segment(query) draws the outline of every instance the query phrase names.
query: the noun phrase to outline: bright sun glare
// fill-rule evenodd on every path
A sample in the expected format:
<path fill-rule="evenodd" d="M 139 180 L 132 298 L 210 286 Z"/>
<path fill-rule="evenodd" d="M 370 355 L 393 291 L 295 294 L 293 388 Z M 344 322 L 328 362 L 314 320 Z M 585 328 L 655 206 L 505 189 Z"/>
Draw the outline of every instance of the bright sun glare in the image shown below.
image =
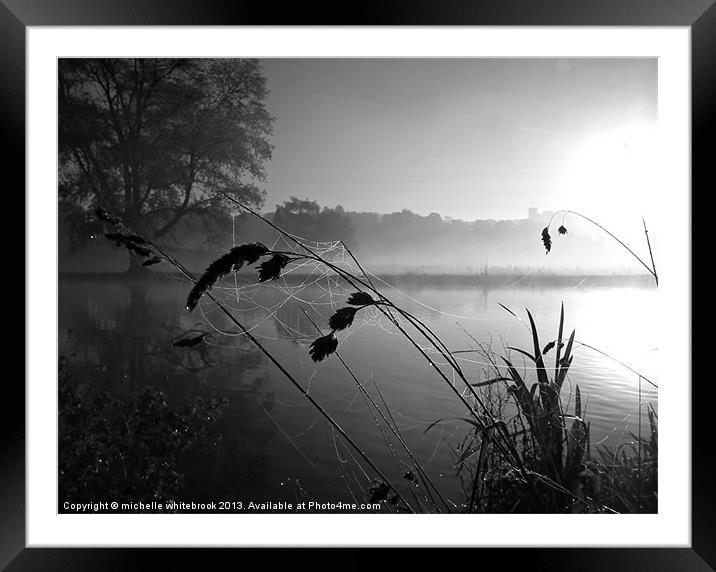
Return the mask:
<path fill-rule="evenodd" d="M 659 192 L 657 172 L 658 161 L 656 131 L 655 126 L 647 124 L 635 124 L 624 128 L 592 134 L 576 144 L 568 156 L 560 197 L 563 208 L 574 210 L 598 219 L 604 224 L 612 226 L 616 230 L 627 229 L 640 230 L 642 213 L 648 220 L 650 213 L 650 205 L 653 201 L 654 193 Z"/>

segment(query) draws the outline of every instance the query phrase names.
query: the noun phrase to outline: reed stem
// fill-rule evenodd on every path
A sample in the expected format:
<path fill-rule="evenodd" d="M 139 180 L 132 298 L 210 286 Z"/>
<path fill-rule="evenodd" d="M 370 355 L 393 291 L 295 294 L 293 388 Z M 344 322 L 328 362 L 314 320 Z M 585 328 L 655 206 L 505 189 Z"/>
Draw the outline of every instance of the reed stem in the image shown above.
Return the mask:
<path fill-rule="evenodd" d="M 585 220 L 598 227 L 616 241 L 624 248 L 653 276 L 658 287 L 658 278 L 652 254 L 651 260 L 652 262 L 652 267 L 650 267 L 627 245 L 615 235 L 600 224 L 592 219 L 578 212 L 564 209 L 554 212 L 546 228 L 551 226 L 553 219 L 560 213 L 572 214 Z M 651 254 L 651 247 L 649 242 L 648 233 L 647 234 L 647 242 L 649 245 L 650 256 Z M 646 231 L 646 226 L 644 222 L 645 233 Z"/>
<path fill-rule="evenodd" d="M 345 431 L 338 423 L 301 385 L 246 327 L 218 300 L 209 292 L 204 293 L 231 322 L 239 328 L 242 332 L 279 370 L 284 376 L 343 438 L 370 467 L 393 491 L 411 513 L 415 512 L 399 491 L 391 482 L 382 471 L 361 448 Z M 177 260 L 152 241 L 147 239 L 147 243 L 185 276 L 194 283 L 198 281 L 190 271 Z M 124 228 L 131 232 L 129 228 L 122 224 Z"/>

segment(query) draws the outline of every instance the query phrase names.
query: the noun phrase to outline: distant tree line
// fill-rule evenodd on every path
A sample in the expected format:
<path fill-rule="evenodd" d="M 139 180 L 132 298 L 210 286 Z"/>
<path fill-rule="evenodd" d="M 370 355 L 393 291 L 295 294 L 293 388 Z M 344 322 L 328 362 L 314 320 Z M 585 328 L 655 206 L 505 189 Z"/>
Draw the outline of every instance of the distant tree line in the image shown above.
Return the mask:
<path fill-rule="evenodd" d="M 293 197 L 265 215 L 290 233 L 312 241 L 330 241 L 343 240 L 367 265 L 385 272 L 444 272 L 474 274 L 478 273 L 536 271 L 626 273 L 638 270 L 630 259 L 590 228 L 576 221 L 571 222 L 568 237 L 556 237 L 562 244 L 546 258 L 539 238 L 546 221 L 540 216 L 522 219 L 499 220 L 487 219 L 468 221 L 446 218 L 436 213 L 422 215 L 406 209 L 391 213 L 346 211 L 340 204 L 330 209 L 312 200 Z M 270 244 L 276 237 L 276 233 L 253 217 L 243 215 L 236 218 L 237 241 L 260 240 Z"/>

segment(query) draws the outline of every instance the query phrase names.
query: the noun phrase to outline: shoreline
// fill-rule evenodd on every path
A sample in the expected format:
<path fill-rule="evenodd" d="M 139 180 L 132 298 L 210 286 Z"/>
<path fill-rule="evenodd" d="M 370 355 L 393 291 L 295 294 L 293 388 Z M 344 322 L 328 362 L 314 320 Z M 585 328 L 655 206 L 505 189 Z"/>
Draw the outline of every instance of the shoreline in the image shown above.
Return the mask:
<path fill-rule="evenodd" d="M 531 288 L 543 286 L 548 287 L 655 287 L 652 276 L 646 274 L 636 275 L 587 274 L 583 275 L 514 273 L 510 274 L 428 274 L 408 273 L 392 274 L 382 273 L 375 276 L 391 285 L 406 284 L 413 286 L 445 286 L 473 288 L 473 287 L 492 288 L 508 287 Z M 58 282 L 81 281 L 127 283 L 137 282 L 172 281 L 183 276 L 178 273 L 163 273 L 149 271 L 142 275 L 123 273 L 94 273 L 90 272 L 76 273 L 58 273 Z M 245 285 L 255 281 L 255 273 L 237 273 L 238 281 Z M 290 283 L 300 284 L 309 275 L 303 274 L 289 274 L 284 277 Z"/>

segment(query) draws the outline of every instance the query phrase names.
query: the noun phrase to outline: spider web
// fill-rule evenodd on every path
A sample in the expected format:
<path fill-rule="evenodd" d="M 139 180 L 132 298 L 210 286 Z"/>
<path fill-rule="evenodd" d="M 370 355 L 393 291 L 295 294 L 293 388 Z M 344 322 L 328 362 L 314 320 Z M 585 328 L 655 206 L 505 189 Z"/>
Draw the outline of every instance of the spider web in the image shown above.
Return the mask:
<path fill-rule="evenodd" d="M 334 270 L 318 260 L 304 258 L 292 262 L 285 267 L 277 280 L 259 283 L 256 267 L 252 266 L 224 278 L 211 289 L 212 295 L 256 337 L 268 341 L 278 341 L 277 336 L 267 334 L 262 326 L 273 321 L 299 344 L 308 346 L 315 338 L 328 332 L 327 316 L 339 307 L 344 306 L 348 295 L 356 290 Z M 320 258 L 394 296 L 402 301 L 461 322 L 475 322 L 488 319 L 480 316 L 454 314 L 434 307 L 414 297 L 358 264 L 342 241 L 315 241 L 298 235 L 286 233 L 307 247 Z M 383 332 L 395 335 L 400 334 L 392 320 L 405 327 L 407 322 L 393 312 L 391 320 L 375 308 L 369 307 L 357 312 L 352 327 L 337 334 L 342 343 L 366 326 L 381 328 Z M 246 335 L 242 332 L 227 327 L 225 319 L 212 302 L 204 297 L 196 310 L 213 333 L 229 337 Z M 298 329 L 281 318 L 280 311 L 296 304 L 321 328 L 320 332 L 308 321 L 306 330 Z M 286 236 L 277 234 L 274 240 L 267 245 L 270 250 L 301 256 L 306 254 L 306 250 Z M 476 356 L 458 353 L 452 357 L 466 366 L 490 366 L 494 364 Z M 437 350 L 424 340 L 417 340 L 422 349 L 440 366 L 447 366 Z M 578 366 L 571 367 L 572 372 L 602 371 L 599 366 Z M 501 289 L 508 290 L 533 277 L 533 273 L 529 273 Z M 237 246 L 236 217 L 232 217 L 232 245 Z M 536 365 L 522 364 L 525 370 L 537 370 Z M 523 319 L 518 318 L 524 327 L 530 329 Z M 464 330 L 459 322 L 455 324 Z"/>
<path fill-rule="evenodd" d="M 318 337 L 329 332 L 327 317 L 339 307 L 345 306 L 348 295 L 356 290 L 332 268 L 320 261 L 309 258 L 299 258 L 286 266 L 277 280 L 260 282 L 254 265 L 221 280 L 211 291 L 214 298 L 238 319 L 253 336 L 268 341 L 278 341 L 282 337 L 290 337 L 307 351 L 309 344 Z M 478 321 L 485 318 L 452 314 L 426 304 L 362 267 L 342 241 L 317 241 L 293 234 L 286 236 L 277 233 L 272 243 L 267 241 L 269 250 L 303 256 L 308 252 L 297 241 L 304 245 L 318 257 L 387 293 L 402 300 L 446 317 L 466 321 Z M 407 322 L 396 313 L 392 313 L 390 318 L 374 307 L 367 307 L 356 313 L 353 326 L 337 333 L 341 347 L 351 337 L 367 326 L 377 328 L 390 335 L 399 335 L 398 326 L 409 328 Z M 219 335 L 231 337 L 245 336 L 244 332 L 229 326 L 224 316 L 213 302 L 205 297 L 199 304 L 196 311 L 211 331 Z M 413 339 L 427 355 L 457 383 L 456 375 L 448 363 L 428 341 L 417 336 Z M 489 367 L 495 365 L 478 353 L 458 353 L 451 357 L 465 367 Z M 587 374 L 592 370 L 601 372 L 601 366 L 577 365 L 570 372 Z M 319 364 L 315 364 L 313 371 L 304 371 L 309 390 Z M 287 312 L 302 312 L 306 320 L 299 313 L 299 320 L 290 323 L 285 318 Z M 529 273 L 503 289 L 511 289 L 533 276 Z M 232 245 L 237 246 L 236 226 L 232 224 Z M 537 370 L 534 364 L 522 363 L 523 370 Z M 262 327 L 272 323 L 278 325 L 277 329 Z M 530 329 L 521 318 L 524 328 Z M 582 343 L 577 341 L 575 345 L 581 347 Z"/>
<path fill-rule="evenodd" d="M 356 290 L 342 278 L 336 270 L 317 260 L 302 257 L 308 252 L 294 241 L 282 235 L 277 235 L 273 241 L 266 244 L 270 251 L 290 254 L 300 257 L 286 266 L 278 279 L 259 283 L 256 265 L 246 267 L 219 281 L 211 290 L 212 296 L 241 322 L 251 334 L 257 338 L 275 341 L 279 339 L 261 327 L 274 321 L 285 335 L 289 335 L 297 342 L 307 345 L 316 338 L 328 332 L 327 316 L 338 307 L 344 306 L 348 295 Z M 290 235 L 322 259 L 351 274 L 366 279 L 360 267 L 342 241 L 317 241 L 296 235 Z M 204 296 L 195 310 L 213 333 L 228 337 L 245 336 L 244 332 L 228 326 L 224 315 L 213 302 Z M 367 324 L 388 330 L 390 323 L 382 314 L 373 308 L 366 308 L 357 313 L 354 323 L 349 330 L 340 333 L 341 340 L 345 340 Z M 307 327 L 299 329 L 282 318 L 281 311 L 293 305 L 297 306 L 310 318 L 306 321 Z M 232 245 L 237 246 L 236 230 L 232 227 Z M 320 328 L 320 332 L 312 325 L 311 320 Z"/>
<path fill-rule="evenodd" d="M 321 261 L 303 257 L 307 252 L 304 245 L 319 258 L 373 285 L 378 289 L 446 317 L 464 320 L 481 320 L 476 316 L 463 316 L 446 312 L 428 305 L 404 292 L 361 266 L 341 241 L 317 241 L 296 235 L 285 236 L 277 234 L 273 241 L 265 243 L 271 251 L 291 254 L 298 257 L 285 267 L 278 279 L 266 282 L 258 282 L 257 266 L 250 266 L 224 278 L 211 289 L 213 297 L 243 324 L 254 337 L 266 340 L 279 341 L 274 329 L 262 327 L 267 324 L 277 325 L 280 332 L 294 340 L 307 351 L 310 343 L 318 337 L 328 332 L 327 316 L 340 307 L 345 306 L 349 294 L 356 291 L 337 271 Z M 365 326 L 378 328 L 392 335 L 399 335 L 397 325 L 406 326 L 407 322 L 393 312 L 392 319 L 375 307 L 367 307 L 358 312 L 351 327 L 337 334 L 341 345 Z M 195 310 L 211 331 L 222 336 L 245 336 L 244 332 L 228 326 L 226 319 L 213 302 L 205 296 Z M 453 386 L 459 385 L 455 373 L 435 348 L 424 340 L 419 340 L 419 346 L 442 369 L 451 377 Z M 398 407 L 391 411 L 401 419 L 401 431 L 422 427 L 429 421 L 412 417 Z M 493 366 L 494 362 L 487 361 L 479 354 L 453 355 L 453 358 L 464 367 Z M 285 320 L 281 311 L 292 306 L 300 308 L 309 320 L 295 322 Z M 300 437 L 317 423 L 313 419 L 307 428 L 294 435 L 285 434 L 293 446 L 306 456 L 298 443 L 291 440 Z M 314 364 L 313 372 L 304 370 L 305 391 L 309 391 L 320 364 Z M 533 276 L 529 273 L 504 288 L 511 289 Z M 437 439 L 435 448 L 428 464 L 436 454 L 441 440 Z M 523 370 L 535 370 L 535 365 L 522 364 Z M 232 231 L 232 245 L 237 246 L 235 227 Z M 598 369 L 578 366 L 571 371 Z M 470 398 L 465 388 L 462 392 L 464 397 Z M 336 448 L 336 457 L 342 458 Z M 351 408 L 352 399 L 345 409 Z M 573 287 L 580 288 L 583 281 Z M 611 433 L 618 431 L 616 425 Z M 299 360 L 302 368 L 304 360 Z"/>

